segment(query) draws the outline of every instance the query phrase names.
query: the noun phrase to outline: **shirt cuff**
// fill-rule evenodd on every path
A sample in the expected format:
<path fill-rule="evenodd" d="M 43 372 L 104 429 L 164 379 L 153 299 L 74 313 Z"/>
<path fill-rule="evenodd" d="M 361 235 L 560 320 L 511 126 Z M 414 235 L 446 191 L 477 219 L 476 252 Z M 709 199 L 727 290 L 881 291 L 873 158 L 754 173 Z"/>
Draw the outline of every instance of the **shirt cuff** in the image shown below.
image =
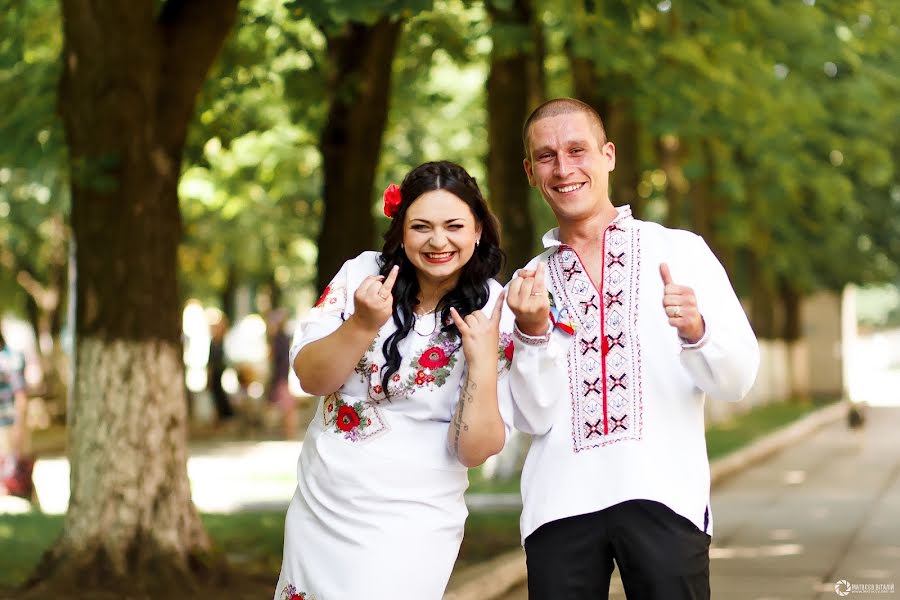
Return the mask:
<path fill-rule="evenodd" d="M 708 324 L 706 324 L 705 319 L 703 320 L 704 326 L 704 333 L 702 337 L 696 342 L 692 343 L 688 341 L 683 338 L 679 338 L 681 341 L 681 346 L 683 350 L 694 350 L 702 348 L 707 342 L 709 338 L 710 333 Z"/>
<path fill-rule="evenodd" d="M 521 342 L 527 345 L 536 346 L 541 346 L 545 345 L 549 342 L 553 329 L 551 322 L 546 334 L 539 336 L 533 336 L 525 334 L 519 329 L 517 324 L 514 324 L 514 328 L 513 335 Z"/>

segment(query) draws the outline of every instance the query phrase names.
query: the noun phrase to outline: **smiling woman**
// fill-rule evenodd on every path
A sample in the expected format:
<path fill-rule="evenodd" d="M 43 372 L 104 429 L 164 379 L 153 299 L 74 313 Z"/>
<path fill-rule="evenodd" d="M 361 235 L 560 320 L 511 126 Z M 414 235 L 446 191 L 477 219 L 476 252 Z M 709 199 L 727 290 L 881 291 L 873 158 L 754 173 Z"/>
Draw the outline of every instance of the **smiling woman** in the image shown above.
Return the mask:
<path fill-rule="evenodd" d="M 501 450 L 510 418 L 508 388 L 497 386 L 509 366 L 510 331 L 499 332 L 504 292 L 493 278 L 503 264 L 497 226 L 474 179 L 460 166 L 445 161 L 421 165 L 408 174 L 400 186 L 391 185 L 385 193 L 385 214 L 392 219 L 381 253 L 367 252 L 345 263 L 296 334 L 290 355 L 303 389 L 325 397 L 305 436 L 298 469 L 298 486 L 286 517 L 284 557 L 275 600 L 300 597 L 435 600 L 441 598 L 459 549 L 467 512 L 462 496 L 468 484 L 466 470 Z M 352 565 L 354 577 L 345 577 L 345 569 Z"/>

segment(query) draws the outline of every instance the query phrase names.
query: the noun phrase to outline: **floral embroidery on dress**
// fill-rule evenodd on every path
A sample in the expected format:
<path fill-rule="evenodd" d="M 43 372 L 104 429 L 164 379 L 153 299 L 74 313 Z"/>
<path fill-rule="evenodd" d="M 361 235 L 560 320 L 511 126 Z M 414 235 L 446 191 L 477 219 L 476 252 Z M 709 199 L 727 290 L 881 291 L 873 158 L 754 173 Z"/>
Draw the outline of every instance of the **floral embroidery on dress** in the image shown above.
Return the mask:
<path fill-rule="evenodd" d="M 376 364 L 368 362 L 369 357 L 374 350 L 376 343 L 378 340 L 378 336 L 373 340 L 368 348 L 358 362 L 354 370 L 358 374 L 365 380 L 369 378 L 371 374 L 380 371 Z"/>
<path fill-rule="evenodd" d="M 350 404 L 344 401 L 342 396 L 338 393 L 333 393 L 325 398 L 323 406 L 323 418 L 325 426 L 333 426 L 333 431 L 348 440 L 356 442 L 370 438 L 387 430 L 387 426 L 376 406 L 372 404 L 361 400 Z"/>
<path fill-rule="evenodd" d="M 307 592 L 298 592 L 296 588 L 293 584 L 289 584 L 282 590 L 281 599 L 279 600 L 317 600 L 316 596 L 312 595 Z"/>
<path fill-rule="evenodd" d="M 455 342 L 457 336 L 448 332 L 442 332 L 435 337 L 433 345 L 425 349 L 418 357 L 414 357 L 409 364 L 413 371 L 406 380 L 406 387 L 409 393 L 413 393 L 417 388 L 425 386 L 429 387 L 433 384 L 438 387 L 443 386 L 454 367 L 457 361 L 457 350 L 459 346 Z"/>
<path fill-rule="evenodd" d="M 514 349 L 513 334 L 504 332 L 500 334 L 498 353 L 498 377 L 500 377 L 508 371 L 511 365 L 514 353 Z"/>
<path fill-rule="evenodd" d="M 310 315 L 314 315 L 318 313 L 329 313 L 340 312 L 342 316 L 346 306 L 347 298 L 347 293 L 346 284 L 336 278 L 326 287 L 313 307 L 310 311 Z"/>

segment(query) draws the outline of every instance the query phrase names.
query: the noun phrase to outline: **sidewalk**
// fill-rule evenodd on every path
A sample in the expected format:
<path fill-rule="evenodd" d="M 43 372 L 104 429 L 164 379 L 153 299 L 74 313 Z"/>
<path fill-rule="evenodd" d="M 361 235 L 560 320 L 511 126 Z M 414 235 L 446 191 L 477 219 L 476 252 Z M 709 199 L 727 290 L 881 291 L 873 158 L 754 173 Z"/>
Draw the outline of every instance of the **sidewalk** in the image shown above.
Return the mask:
<path fill-rule="evenodd" d="M 845 428 L 844 422 L 848 408 L 848 403 L 840 402 L 819 410 L 747 446 L 711 463 L 711 478 L 714 492 L 727 485 L 733 477 L 785 449 L 793 446 L 826 427 Z M 528 598 L 523 586 L 527 576 L 524 551 L 520 548 L 502 555 L 483 565 L 477 565 L 462 573 L 455 573 L 444 600 L 524 600 Z M 736 596 L 716 594 L 722 598 L 736 598 Z M 611 598 L 622 598 L 613 594 Z M 613 592 L 617 589 L 614 581 Z"/>

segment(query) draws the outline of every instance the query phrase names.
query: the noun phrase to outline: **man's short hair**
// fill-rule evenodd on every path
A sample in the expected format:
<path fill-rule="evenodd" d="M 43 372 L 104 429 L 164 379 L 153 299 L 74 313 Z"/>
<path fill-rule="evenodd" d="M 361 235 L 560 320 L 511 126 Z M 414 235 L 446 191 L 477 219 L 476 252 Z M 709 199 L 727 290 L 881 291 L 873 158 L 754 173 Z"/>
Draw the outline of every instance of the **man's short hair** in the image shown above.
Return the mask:
<path fill-rule="evenodd" d="M 565 114 L 580 113 L 586 114 L 591 122 L 597 127 L 599 134 L 598 139 L 600 147 L 607 142 L 605 129 L 602 119 L 597 111 L 588 104 L 577 99 L 564 97 L 549 100 L 537 107 L 526 120 L 522 130 L 522 140 L 526 158 L 531 158 L 528 143 L 529 130 L 532 124 L 542 119 Z"/>

